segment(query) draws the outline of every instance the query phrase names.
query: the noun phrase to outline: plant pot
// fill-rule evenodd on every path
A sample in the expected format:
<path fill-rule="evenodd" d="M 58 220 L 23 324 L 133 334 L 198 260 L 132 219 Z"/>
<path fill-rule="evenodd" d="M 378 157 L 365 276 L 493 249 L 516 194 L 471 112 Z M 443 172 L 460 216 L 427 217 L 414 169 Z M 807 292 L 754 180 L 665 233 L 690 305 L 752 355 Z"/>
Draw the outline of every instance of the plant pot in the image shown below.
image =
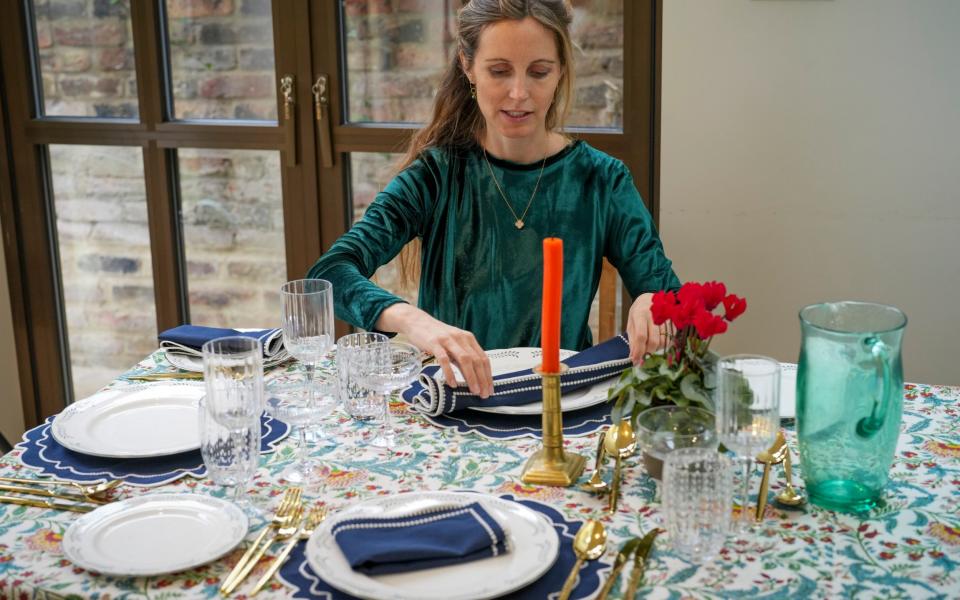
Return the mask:
<path fill-rule="evenodd" d="M 642 452 L 642 459 L 645 470 L 649 476 L 658 481 L 662 479 L 663 460 L 651 455 L 646 452 Z"/>

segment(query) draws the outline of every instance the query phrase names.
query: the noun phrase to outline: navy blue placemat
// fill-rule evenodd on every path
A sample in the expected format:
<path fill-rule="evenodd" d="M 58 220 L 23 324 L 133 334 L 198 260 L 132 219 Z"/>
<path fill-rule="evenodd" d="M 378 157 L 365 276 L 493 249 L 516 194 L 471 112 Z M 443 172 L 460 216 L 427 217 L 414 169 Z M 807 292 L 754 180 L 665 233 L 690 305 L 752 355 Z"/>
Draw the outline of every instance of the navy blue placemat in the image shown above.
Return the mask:
<path fill-rule="evenodd" d="M 41 474 L 76 482 L 99 482 L 111 479 L 122 479 L 127 484 L 143 486 L 159 486 L 176 480 L 186 475 L 205 477 L 205 467 L 199 450 L 161 457 L 138 459 L 119 459 L 90 456 L 72 451 L 59 444 L 49 431 L 55 417 L 50 417 L 41 425 L 26 432 L 17 447 L 23 450 L 20 459 L 25 465 L 39 469 Z M 289 434 L 288 424 L 265 415 L 261 415 L 261 453 L 270 453 Z"/>
<path fill-rule="evenodd" d="M 546 516 L 550 519 L 560 538 L 559 554 L 553 566 L 539 579 L 526 587 L 501 597 L 516 600 L 542 600 L 559 593 L 576 560 L 572 547 L 572 541 L 582 522 L 565 520 L 562 514 L 550 506 L 531 500 L 516 500 L 512 495 L 503 495 L 503 499 L 517 502 Z M 334 589 L 316 575 L 307 562 L 305 553 L 306 541 L 297 544 L 279 573 L 279 577 L 288 585 L 295 588 L 294 598 L 322 598 L 328 600 L 354 600 L 354 597 Z M 579 573 L 579 581 L 570 598 L 577 599 L 589 598 L 597 592 L 602 584 L 602 575 L 610 570 L 611 564 L 602 560 L 586 561 Z"/>

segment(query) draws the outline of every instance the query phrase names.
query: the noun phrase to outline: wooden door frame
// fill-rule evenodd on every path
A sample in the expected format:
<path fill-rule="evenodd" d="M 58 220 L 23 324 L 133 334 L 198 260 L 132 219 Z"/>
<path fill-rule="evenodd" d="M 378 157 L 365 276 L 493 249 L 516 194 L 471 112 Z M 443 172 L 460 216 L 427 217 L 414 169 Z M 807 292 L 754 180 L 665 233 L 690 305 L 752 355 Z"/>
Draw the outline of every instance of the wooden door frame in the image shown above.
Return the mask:
<path fill-rule="evenodd" d="M 0 1 L 0 132 L 2 140 L 0 183 L 0 208 L 25 422 L 28 428 L 39 424 L 45 417 L 59 412 L 72 398 L 68 341 L 66 334 L 47 151 L 48 144 L 116 145 L 142 149 L 158 332 L 188 320 L 187 285 L 180 227 L 176 152 L 178 148 L 256 149 L 280 152 L 283 159 L 281 172 L 288 279 L 301 278 L 320 252 L 319 215 L 316 205 L 301 200 L 317 196 L 316 156 L 310 117 L 310 86 L 302 76 L 311 73 L 309 58 L 308 0 L 273 0 L 272 9 L 276 79 L 287 73 L 297 74 L 295 120 L 268 124 L 233 120 L 221 122 L 178 120 L 171 114 L 172 92 L 168 74 L 165 33 L 165 5 L 163 0 L 136 0 L 130 3 L 139 108 L 137 119 L 106 119 L 79 117 L 49 117 L 42 115 L 42 97 L 35 84 L 33 23 L 28 0 Z"/>

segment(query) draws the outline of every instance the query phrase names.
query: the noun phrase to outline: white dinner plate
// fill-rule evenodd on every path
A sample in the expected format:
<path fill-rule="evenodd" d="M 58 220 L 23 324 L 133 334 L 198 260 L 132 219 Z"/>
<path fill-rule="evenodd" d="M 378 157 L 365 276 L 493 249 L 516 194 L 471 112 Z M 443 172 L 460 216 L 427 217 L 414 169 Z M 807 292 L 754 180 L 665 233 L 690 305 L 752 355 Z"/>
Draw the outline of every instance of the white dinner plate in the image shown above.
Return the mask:
<path fill-rule="evenodd" d="M 202 383 L 164 382 L 130 386 L 102 391 L 70 405 L 54 419 L 51 429 L 54 439 L 68 449 L 93 456 L 117 458 L 143 458 L 169 455 L 198 449 L 200 445 L 198 422 L 198 402 L 206 391 Z"/>
<path fill-rule="evenodd" d="M 535 367 L 540 364 L 542 353 L 540 348 L 522 348 L 517 348 L 493 350 L 485 352 L 490 359 L 492 372 L 494 376 Z M 617 381 L 617 377 L 612 377 L 608 380 L 603 381 L 592 386 L 564 393 L 561 398 L 561 408 L 563 412 L 578 410 L 607 401 L 607 389 Z M 527 404 L 514 406 L 496 406 L 492 407 L 476 406 L 469 407 L 470 410 L 482 412 L 512 415 L 538 415 L 542 413 L 542 402 L 538 401 Z M 570 350 L 560 350 L 561 361 L 578 353 Z"/>
<path fill-rule="evenodd" d="M 781 363 L 780 395 L 780 419 L 792 419 L 796 418 L 796 385 L 798 364 L 789 363 Z"/>
<path fill-rule="evenodd" d="M 80 517 L 67 529 L 62 541 L 62 549 L 69 560 L 82 568 L 102 574 L 120 576 L 149 576 L 181 571 L 213 561 L 233 549 L 247 535 L 248 519 L 241 509 L 229 502 L 199 494 L 182 493 L 178 494 L 151 494 L 105 505 Z"/>
<path fill-rule="evenodd" d="M 518 503 L 483 494 L 450 492 L 411 492 L 392 496 L 374 498 L 348 508 L 326 519 L 307 541 L 306 556 L 309 564 L 316 574 L 329 584 L 349 594 L 363 598 L 382 600 L 478 600 L 497 597 L 525 586 L 536 580 L 553 566 L 559 551 L 559 537 L 549 520 L 543 515 Z M 495 557 L 454 565 L 395 574 L 371 576 L 353 571 L 331 534 L 332 528 L 342 520 L 363 517 L 399 516 L 437 506 L 464 505 L 478 501 L 502 527 L 507 537 L 508 552 Z"/>

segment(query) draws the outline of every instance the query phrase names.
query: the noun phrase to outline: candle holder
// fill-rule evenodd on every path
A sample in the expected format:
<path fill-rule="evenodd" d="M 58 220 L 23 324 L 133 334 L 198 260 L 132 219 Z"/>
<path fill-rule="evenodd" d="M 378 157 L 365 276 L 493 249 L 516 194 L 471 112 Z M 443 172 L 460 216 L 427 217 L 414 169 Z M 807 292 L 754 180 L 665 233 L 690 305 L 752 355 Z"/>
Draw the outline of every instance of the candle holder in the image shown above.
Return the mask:
<path fill-rule="evenodd" d="M 523 483 L 568 487 L 576 481 L 584 470 L 586 460 L 584 456 L 564 451 L 563 444 L 562 413 L 560 403 L 560 376 L 568 368 L 562 363 L 558 373 L 545 373 L 539 367 L 533 370 L 542 377 L 543 410 L 542 415 L 542 447 L 527 460 L 520 477 Z"/>

